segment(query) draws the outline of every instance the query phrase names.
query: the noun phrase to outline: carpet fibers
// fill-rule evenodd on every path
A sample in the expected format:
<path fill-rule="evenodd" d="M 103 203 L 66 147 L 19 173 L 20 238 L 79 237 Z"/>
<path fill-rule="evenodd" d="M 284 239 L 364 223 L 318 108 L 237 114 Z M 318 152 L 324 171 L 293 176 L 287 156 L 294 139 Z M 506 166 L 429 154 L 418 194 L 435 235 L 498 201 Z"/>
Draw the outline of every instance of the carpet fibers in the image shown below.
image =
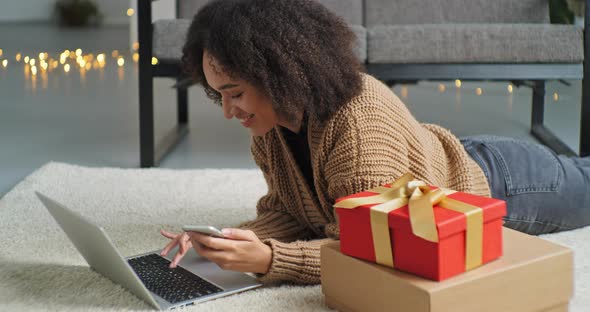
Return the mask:
<path fill-rule="evenodd" d="M 92 168 L 59 163 L 49 163 L 33 173 L 0 199 L 0 311 L 72 311 L 153 310 L 147 304 L 90 269 L 60 228 L 35 196 L 33 191 L 38 191 L 66 205 L 104 228 L 124 257 L 162 248 L 168 240 L 158 234 L 160 229 L 179 231 L 183 224 L 208 224 L 220 227 L 231 226 L 255 217 L 256 200 L 266 192 L 266 186 L 261 173 L 256 170 L 213 169 L 193 170 Z M 320 286 L 286 286 L 266 287 L 188 307 L 184 311 L 276 311 L 287 310 L 310 311 L 327 311 Z M 585 312 L 590 302 L 590 227 L 577 230 L 543 236 L 547 239 L 575 249 L 575 280 L 576 294 L 570 304 L 570 311 Z M 551 282 L 540 278 L 539 282 Z"/>

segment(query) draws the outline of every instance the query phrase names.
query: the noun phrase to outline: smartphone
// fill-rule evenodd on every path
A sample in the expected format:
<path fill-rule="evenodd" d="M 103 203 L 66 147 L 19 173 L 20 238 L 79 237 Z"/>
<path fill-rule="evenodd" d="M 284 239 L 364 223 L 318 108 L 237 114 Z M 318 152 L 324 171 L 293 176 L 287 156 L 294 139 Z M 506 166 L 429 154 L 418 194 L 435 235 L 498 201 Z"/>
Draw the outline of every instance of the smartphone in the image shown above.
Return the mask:
<path fill-rule="evenodd" d="M 224 238 L 222 231 L 212 226 L 205 226 L 189 225 L 185 225 L 181 228 L 186 232 L 196 232 L 220 238 Z"/>

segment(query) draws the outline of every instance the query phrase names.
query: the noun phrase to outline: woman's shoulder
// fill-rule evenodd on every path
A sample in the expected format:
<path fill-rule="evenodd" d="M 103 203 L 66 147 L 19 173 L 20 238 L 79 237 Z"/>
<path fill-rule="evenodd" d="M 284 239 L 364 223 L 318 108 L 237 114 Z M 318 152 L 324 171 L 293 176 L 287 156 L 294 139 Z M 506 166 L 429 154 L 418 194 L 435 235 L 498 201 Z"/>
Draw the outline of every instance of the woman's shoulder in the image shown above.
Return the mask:
<path fill-rule="evenodd" d="M 368 74 L 361 73 L 362 79 L 362 87 L 360 93 L 354 97 L 347 103 L 341 107 L 337 113 L 332 118 L 332 123 L 339 123 L 347 119 L 351 119 L 378 118 L 382 119 L 407 113 L 407 109 L 405 105 L 389 87 L 376 78 Z"/>

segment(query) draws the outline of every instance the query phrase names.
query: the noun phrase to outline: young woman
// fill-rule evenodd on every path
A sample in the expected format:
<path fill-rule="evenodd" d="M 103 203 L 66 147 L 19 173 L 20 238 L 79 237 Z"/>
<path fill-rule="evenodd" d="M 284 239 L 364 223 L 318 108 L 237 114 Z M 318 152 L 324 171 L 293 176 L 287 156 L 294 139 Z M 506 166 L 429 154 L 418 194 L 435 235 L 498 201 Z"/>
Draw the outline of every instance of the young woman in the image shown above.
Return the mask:
<path fill-rule="evenodd" d="M 175 267 L 190 247 L 225 269 L 258 273 L 261 282 L 287 282 L 314 284 L 320 282 L 320 245 L 339 237 L 338 223 L 332 208 L 335 199 L 388 183 L 408 172 L 429 184 L 506 200 L 508 209 L 504 225 L 528 233 L 537 234 L 573 229 L 590 224 L 590 158 L 570 158 L 556 155 L 545 147 L 508 138 L 485 136 L 458 139 L 447 130 L 435 125 L 419 123 L 389 87 L 361 71 L 362 67 L 353 52 L 355 37 L 344 22 L 314 0 L 222 0 L 212 2 L 200 10 L 192 22 L 183 51 L 183 60 L 187 69 L 213 100 L 220 104 L 226 119 L 236 118 L 253 135 L 252 154 L 268 183 L 268 192 L 257 204 L 257 218 L 232 229 L 224 229 L 226 240 L 192 233 L 161 233 L 172 241 L 162 251 L 163 256 L 177 245 L 181 245 L 172 263 Z"/>

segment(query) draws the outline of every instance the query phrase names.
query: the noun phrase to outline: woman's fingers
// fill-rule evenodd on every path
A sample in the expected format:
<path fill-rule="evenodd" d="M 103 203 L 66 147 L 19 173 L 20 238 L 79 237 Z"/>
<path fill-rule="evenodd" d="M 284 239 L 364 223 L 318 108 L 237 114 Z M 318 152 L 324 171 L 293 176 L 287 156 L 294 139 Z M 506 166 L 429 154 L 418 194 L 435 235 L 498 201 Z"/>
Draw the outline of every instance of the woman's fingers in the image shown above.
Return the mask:
<path fill-rule="evenodd" d="M 161 235 L 162 235 L 170 239 L 175 239 L 178 234 L 173 233 L 165 231 L 166 230 L 162 230 L 160 231 Z"/>
<path fill-rule="evenodd" d="M 190 239 L 187 235 L 183 234 L 182 238 L 180 240 L 180 244 L 179 251 L 184 254 L 190 249 L 192 244 L 191 243 Z"/>
<path fill-rule="evenodd" d="M 177 245 L 179 246 L 178 250 L 174 256 L 170 264 L 170 268 L 175 268 L 184 256 L 189 249 L 193 247 L 187 234 L 183 233 L 178 235 L 174 238 L 173 242 L 175 243 L 172 247 L 171 244 L 165 248 L 166 254 L 174 247 Z"/>
<path fill-rule="evenodd" d="M 176 237 L 172 238 L 172 241 L 168 243 L 162 251 L 160 255 L 162 256 L 166 256 L 170 251 L 172 249 L 178 244 L 180 239 L 183 236 L 181 235 L 177 235 Z"/>
<path fill-rule="evenodd" d="M 175 268 L 186 253 L 192 246 L 193 245 L 189 242 L 188 242 L 181 238 L 180 243 L 179 249 L 178 251 L 173 258 L 172 262 L 171 260 L 170 268 Z"/>
<path fill-rule="evenodd" d="M 179 252 L 176 253 L 171 262 L 169 267 L 172 268 L 176 268 L 176 267 L 184 255 L 184 254 L 179 251 Z"/>

